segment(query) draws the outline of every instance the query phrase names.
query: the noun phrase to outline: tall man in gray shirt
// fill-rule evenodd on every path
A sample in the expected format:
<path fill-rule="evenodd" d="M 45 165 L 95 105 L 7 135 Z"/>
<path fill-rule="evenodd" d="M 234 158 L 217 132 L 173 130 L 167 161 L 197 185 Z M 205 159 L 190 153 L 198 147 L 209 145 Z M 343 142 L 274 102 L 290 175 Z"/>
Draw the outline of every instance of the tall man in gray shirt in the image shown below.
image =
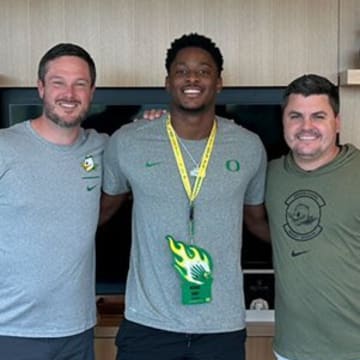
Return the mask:
<path fill-rule="evenodd" d="M 240 260 L 242 237 L 243 211 L 249 229 L 256 225 L 256 219 L 265 215 L 263 206 L 266 157 L 260 138 L 229 120 L 215 116 L 215 95 L 221 91 L 223 59 L 220 51 L 209 38 L 191 33 L 175 40 L 168 51 L 166 62 L 166 87 L 171 96 L 170 114 L 155 122 L 140 121 L 123 127 L 113 135 L 104 156 L 104 176 L 103 221 L 110 217 L 122 203 L 128 191 L 132 191 L 134 198 L 131 259 L 126 291 L 126 304 L 125 317 L 117 337 L 118 355 L 120 360 L 175 359 L 213 359 L 234 360 L 244 359 L 245 323 L 245 310 L 243 296 L 243 281 Z"/>

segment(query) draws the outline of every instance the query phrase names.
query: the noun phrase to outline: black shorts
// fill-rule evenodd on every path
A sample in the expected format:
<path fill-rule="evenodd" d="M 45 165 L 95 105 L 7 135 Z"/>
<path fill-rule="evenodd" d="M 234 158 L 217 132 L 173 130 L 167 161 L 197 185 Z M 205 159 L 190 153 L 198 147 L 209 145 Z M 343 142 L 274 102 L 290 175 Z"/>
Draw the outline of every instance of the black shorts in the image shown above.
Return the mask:
<path fill-rule="evenodd" d="M 7 336 L 0 336 L 0 359 L 9 360 L 94 360 L 94 353 L 93 328 L 80 334 L 65 337 L 53 338 L 31 338 Z"/>
<path fill-rule="evenodd" d="M 118 348 L 117 360 L 203 360 L 245 360 L 245 351 L 246 329 L 238 331 L 212 334 L 190 334 L 165 331 L 144 326 L 124 319 L 121 325 L 116 338 L 116 344 Z"/>

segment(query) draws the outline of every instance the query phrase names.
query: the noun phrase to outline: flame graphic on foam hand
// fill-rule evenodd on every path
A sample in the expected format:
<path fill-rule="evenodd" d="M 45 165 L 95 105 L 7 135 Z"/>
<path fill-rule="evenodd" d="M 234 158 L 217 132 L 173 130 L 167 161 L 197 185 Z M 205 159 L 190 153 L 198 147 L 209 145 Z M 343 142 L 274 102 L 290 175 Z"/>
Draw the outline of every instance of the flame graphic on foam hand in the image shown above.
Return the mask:
<path fill-rule="evenodd" d="M 179 273 L 182 278 L 189 282 L 201 285 L 207 282 L 212 281 L 212 263 L 211 258 L 207 252 L 203 249 L 193 245 L 187 245 L 180 241 L 176 241 L 172 236 L 169 235 L 165 237 L 168 240 L 169 246 L 174 256 L 174 266 Z"/>

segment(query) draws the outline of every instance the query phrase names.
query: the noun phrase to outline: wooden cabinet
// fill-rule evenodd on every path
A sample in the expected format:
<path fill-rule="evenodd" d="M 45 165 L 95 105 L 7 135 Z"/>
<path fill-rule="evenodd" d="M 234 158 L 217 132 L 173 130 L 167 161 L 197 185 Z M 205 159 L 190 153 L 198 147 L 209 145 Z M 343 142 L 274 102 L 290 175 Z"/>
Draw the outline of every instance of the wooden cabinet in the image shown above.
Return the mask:
<path fill-rule="evenodd" d="M 119 324 L 120 325 L 123 318 L 124 304 L 124 296 L 121 295 L 117 296 L 111 296 L 99 297 L 97 301 L 97 325 L 95 328 L 95 360 L 114 360 L 116 355 L 115 337 L 117 333 Z"/>
<path fill-rule="evenodd" d="M 349 69 L 340 73 L 340 85 L 345 86 L 360 86 L 360 69 Z"/>
<path fill-rule="evenodd" d="M 116 354 L 115 337 L 118 330 L 118 326 L 104 326 L 100 325 L 95 328 L 95 360 L 115 360 Z"/>
<path fill-rule="evenodd" d="M 360 124 L 359 120 L 360 106 L 360 46 L 359 39 L 360 17 L 360 0 L 339 0 L 339 63 L 340 85 L 340 95 L 341 106 L 340 108 L 341 122 L 340 143 L 350 142 L 359 147 L 360 147 Z"/>
<path fill-rule="evenodd" d="M 121 324 L 123 317 L 123 297 L 108 297 L 98 301 L 98 324 L 95 329 L 95 348 L 96 360 L 114 360 L 116 355 L 115 337 L 117 333 L 119 324 Z M 272 343 L 274 327 L 272 322 L 249 322 L 247 325 L 247 332 L 248 336 L 246 346 L 246 360 L 274 360 L 272 349 Z"/>
<path fill-rule="evenodd" d="M 272 347 L 274 332 L 274 326 L 273 322 L 251 322 L 247 324 L 247 331 L 246 356 L 246 360 L 275 360 L 275 357 L 273 353 Z"/>

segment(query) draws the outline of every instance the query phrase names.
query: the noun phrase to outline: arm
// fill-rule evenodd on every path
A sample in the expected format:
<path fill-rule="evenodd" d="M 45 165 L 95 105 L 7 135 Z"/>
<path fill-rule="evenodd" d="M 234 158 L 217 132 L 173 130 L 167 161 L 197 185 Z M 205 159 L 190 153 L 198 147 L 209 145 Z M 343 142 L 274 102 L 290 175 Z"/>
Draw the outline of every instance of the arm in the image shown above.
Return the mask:
<path fill-rule="evenodd" d="M 165 109 L 160 109 L 162 108 L 156 109 L 156 108 L 154 109 L 150 109 L 144 110 L 142 114 L 141 114 L 135 119 L 133 120 L 135 121 L 144 119 L 145 120 L 156 120 L 169 112 Z"/>
<path fill-rule="evenodd" d="M 263 204 L 259 205 L 244 205 L 244 221 L 248 229 L 252 234 L 265 241 L 270 242 L 270 233 L 265 206 Z"/>
<path fill-rule="evenodd" d="M 116 212 L 121 206 L 123 203 L 129 199 L 129 193 L 127 193 L 116 195 L 109 195 L 103 192 L 101 198 L 100 212 L 100 216 L 99 225 L 101 225 L 108 221 Z"/>

